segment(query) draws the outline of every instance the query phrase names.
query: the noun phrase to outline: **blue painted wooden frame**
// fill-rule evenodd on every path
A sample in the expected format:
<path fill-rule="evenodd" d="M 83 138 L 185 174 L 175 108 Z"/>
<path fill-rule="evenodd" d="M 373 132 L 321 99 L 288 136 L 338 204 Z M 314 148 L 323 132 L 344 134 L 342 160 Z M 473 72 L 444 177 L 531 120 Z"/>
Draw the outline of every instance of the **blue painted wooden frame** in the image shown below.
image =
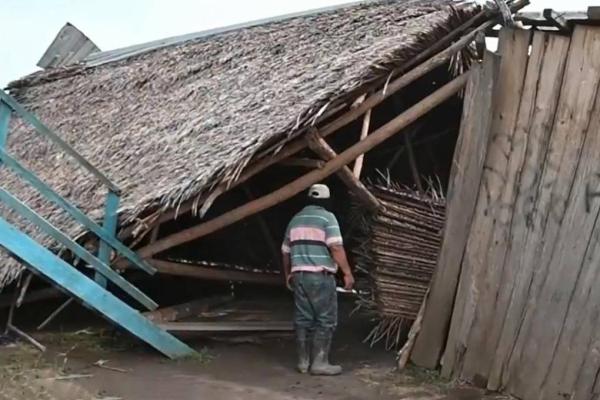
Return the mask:
<path fill-rule="evenodd" d="M 36 116 L 29 112 L 14 99 L 2 90 L 0 90 L 0 100 L 5 103 L 23 119 L 34 127 L 37 132 L 49 138 L 55 143 L 64 151 L 75 159 L 86 169 L 107 186 L 111 190 L 116 193 L 120 193 L 120 189 L 109 179 L 92 165 L 71 146 L 67 143 L 55 133 L 43 124 Z"/>
<path fill-rule="evenodd" d="M 134 252 L 84 214 L 84 213 L 54 191 L 31 172 L 0 148 L 0 159 L 7 166 L 24 179 L 30 183 L 45 197 L 69 213 L 76 221 L 84 226 L 139 268 L 150 274 L 154 274 L 157 270 L 146 262 Z"/>
<path fill-rule="evenodd" d="M 116 239 L 116 235 L 118 224 L 118 210 L 120 198 L 117 194 L 109 190 L 106 197 L 104 219 L 103 224 L 103 228 Z M 98 254 L 98 258 L 105 264 L 110 265 L 111 248 L 107 243 L 100 239 Z M 95 275 L 95 281 L 101 286 L 106 287 L 107 283 L 106 278 L 101 274 L 97 272 Z"/>
<path fill-rule="evenodd" d="M 42 231 L 73 252 L 75 255 L 95 269 L 97 273 L 107 278 L 129 295 L 150 310 L 158 309 L 158 304 L 148 297 L 111 268 L 103 261 L 96 258 L 84 248 L 78 244 L 56 228 L 33 210 L 13 196 L 7 191 L 0 187 L 0 201 L 4 202 L 7 206 L 39 227 Z"/>
<path fill-rule="evenodd" d="M 124 328 L 170 358 L 180 358 L 193 355 L 194 350 L 144 317 L 137 311 L 98 285 L 94 281 L 72 267 L 45 248 L 1 218 L 0 219 L 0 246 L 4 247 L 10 253 L 24 261 L 28 266 L 47 278 L 55 284 L 64 289 L 72 295 L 82 300 L 91 308 L 99 312 L 108 319 Z"/>
<path fill-rule="evenodd" d="M 9 126 L 11 114 L 11 110 L 9 106 L 5 102 L 0 100 L 0 149 L 3 149 L 5 146 L 7 141 L 9 130 Z"/>

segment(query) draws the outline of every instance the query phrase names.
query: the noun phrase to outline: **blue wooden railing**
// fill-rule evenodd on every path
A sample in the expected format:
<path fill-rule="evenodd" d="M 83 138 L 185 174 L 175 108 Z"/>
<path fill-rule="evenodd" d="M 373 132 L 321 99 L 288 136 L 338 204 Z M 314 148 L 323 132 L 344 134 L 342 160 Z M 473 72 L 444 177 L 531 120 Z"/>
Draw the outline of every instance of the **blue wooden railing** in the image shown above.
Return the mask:
<path fill-rule="evenodd" d="M 97 257 L 91 253 L 20 200 L 0 183 L 0 202 L 36 226 L 44 233 L 69 250 L 78 258 L 94 269 L 93 280 L 71 266 L 0 217 L 0 245 L 35 271 L 80 299 L 91 308 L 97 310 L 110 320 L 118 324 L 168 356 L 174 358 L 192 354 L 193 350 L 145 318 L 138 312 L 106 290 L 107 282 L 111 282 L 149 310 L 157 309 L 157 304 L 110 267 L 110 257 L 112 250 L 124 257 L 133 265 L 151 274 L 156 273 L 155 269 L 116 238 L 120 189 L 73 148 L 5 92 L 0 90 L 0 167 L 10 168 L 17 176 L 26 181 L 48 200 L 58 206 L 88 231 L 97 236 L 99 245 Z M 61 196 L 7 152 L 7 144 L 11 117 L 13 113 L 31 125 L 39 135 L 49 139 L 107 187 L 108 191 L 104 207 L 105 211 L 102 226 L 91 219 L 77 207 Z"/>

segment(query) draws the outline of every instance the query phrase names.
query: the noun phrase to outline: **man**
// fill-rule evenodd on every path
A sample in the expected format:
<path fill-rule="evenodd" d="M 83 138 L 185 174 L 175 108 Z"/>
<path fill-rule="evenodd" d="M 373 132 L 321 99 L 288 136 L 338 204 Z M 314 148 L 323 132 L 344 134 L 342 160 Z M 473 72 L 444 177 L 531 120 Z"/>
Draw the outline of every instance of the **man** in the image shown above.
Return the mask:
<path fill-rule="evenodd" d="M 330 190 L 326 185 L 316 184 L 309 189 L 307 206 L 292 218 L 288 226 L 282 248 L 284 273 L 288 287 L 294 291 L 295 307 L 295 324 L 297 340 L 298 363 L 297 368 L 302 373 L 310 372 L 314 375 L 337 375 L 341 373 L 342 367 L 329 364 L 329 354 L 333 333 L 337 325 L 337 297 L 335 276 L 338 267 L 342 270 L 345 289 L 350 290 L 355 282 L 345 252 L 339 225 L 335 215 L 327 210 L 330 206 Z M 312 334 L 312 364 L 310 364 L 309 349 L 309 334 Z"/>

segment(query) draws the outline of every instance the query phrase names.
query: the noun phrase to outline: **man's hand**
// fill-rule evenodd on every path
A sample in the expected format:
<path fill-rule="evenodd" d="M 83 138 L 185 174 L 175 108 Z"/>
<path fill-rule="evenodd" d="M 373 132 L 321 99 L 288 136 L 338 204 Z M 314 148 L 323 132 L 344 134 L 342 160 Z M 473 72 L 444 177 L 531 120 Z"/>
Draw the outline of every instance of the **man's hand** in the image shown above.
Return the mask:
<path fill-rule="evenodd" d="M 344 284 L 344 289 L 347 290 L 352 290 L 353 287 L 355 282 L 354 278 L 352 274 L 344 274 L 343 278 Z"/>
<path fill-rule="evenodd" d="M 287 288 L 291 291 L 293 291 L 292 283 L 293 277 L 293 273 L 292 275 L 291 273 L 286 275 L 286 284 Z"/>

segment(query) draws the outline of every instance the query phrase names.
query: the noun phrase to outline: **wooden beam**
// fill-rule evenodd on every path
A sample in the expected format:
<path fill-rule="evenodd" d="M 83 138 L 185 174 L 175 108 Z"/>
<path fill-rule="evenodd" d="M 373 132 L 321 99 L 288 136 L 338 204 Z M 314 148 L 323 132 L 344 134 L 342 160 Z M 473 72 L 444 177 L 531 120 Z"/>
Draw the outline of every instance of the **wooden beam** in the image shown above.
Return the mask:
<path fill-rule="evenodd" d="M 35 329 L 39 331 L 43 329 L 53 320 L 70 304 L 75 300 L 71 297 L 64 302 L 45 319 L 45 320 Z"/>
<path fill-rule="evenodd" d="M 325 163 L 321 160 L 312 159 L 308 158 L 301 158 L 291 157 L 281 161 L 279 164 L 285 166 L 302 167 L 314 169 L 322 168 Z"/>
<path fill-rule="evenodd" d="M 159 274 L 179 276 L 208 280 L 223 281 L 229 281 L 253 283 L 276 286 L 284 286 L 284 279 L 278 274 L 253 272 L 236 270 L 227 270 L 176 262 L 151 259 L 151 264 L 155 266 Z"/>
<path fill-rule="evenodd" d="M 511 27 L 514 26 L 514 21 L 512 16 L 512 12 L 507 3 L 506 0 L 494 0 L 497 5 L 501 15 L 503 21 L 503 25 L 507 27 Z"/>
<path fill-rule="evenodd" d="M 292 321 L 221 321 L 219 322 L 172 322 L 159 324 L 159 327 L 167 331 L 174 332 L 207 332 L 246 331 L 292 331 L 294 328 Z"/>
<path fill-rule="evenodd" d="M 230 301 L 233 299 L 233 295 L 219 295 L 195 300 L 181 304 L 162 308 L 151 312 L 147 312 L 143 314 L 148 320 L 155 322 L 170 322 L 193 316 L 199 315 L 200 313 L 205 312 L 214 307 Z"/>
<path fill-rule="evenodd" d="M 318 129 L 320 135 L 325 138 L 342 128 L 381 103 L 391 96 L 450 60 L 456 54 L 473 41 L 478 32 L 484 31 L 494 25 L 495 21 L 487 21 L 442 51 L 434 55 L 450 42 L 454 40 L 469 27 L 484 17 L 486 13 L 482 12 L 468 24 L 466 23 L 452 32 L 445 38 L 416 57 L 403 67 L 403 71 L 418 64 L 418 66 L 389 83 L 388 85 L 366 99 L 362 104 L 342 115 L 333 121 Z M 217 186 L 214 191 L 219 194 L 231 189 L 246 181 L 271 166 L 293 155 L 307 146 L 303 136 L 292 140 L 288 143 L 278 152 L 274 154 L 275 147 L 261 153 L 254 162 L 249 165 L 235 181 L 223 183 Z M 192 210 L 196 204 L 201 203 L 196 199 L 190 199 L 174 209 L 167 210 L 161 214 L 155 223 L 162 223 L 173 219 Z M 118 237 L 122 238 L 127 237 L 134 227 L 130 227 Z M 520 2 L 524 6 L 529 2 Z M 432 54 L 432 48 L 436 50 Z"/>
<path fill-rule="evenodd" d="M 374 132 L 362 141 L 355 144 L 330 161 L 321 169 L 312 171 L 271 193 L 225 213 L 218 217 L 193 227 L 186 229 L 163 238 L 139 250 L 138 255 L 146 258 L 178 245 L 191 241 L 221 229 L 247 217 L 284 201 L 307 189 L 311 185 L 321 181 L 372 148 L 380 144 L 460 91 L 465 85 L 468 79 L 468 72 L 461 75 L 437 90 Z M 121 266 L 126 265 L 124 260 L 117 263 Z"/>
<path fill-rule="evenodd" d="M 361 131 L 360 140 L 364 140 L 368 134 L 370 126 L 371 114 L 371 108 L 365 114 L 363 119 L 363 123 Z M 364 154 L 361 154 L 355 161 L 353 169 L 353 174 L 358 180 L 360 177 L 364 160 Z"/>
<path fill-rule="evenodd" d="M 591 21 L 596 21 L 600 20 L 600 6 L 589 6 L 587 10 L 587 18 Z"/>
<path fill-rule="evenodd" d="M 377 198 L 358 180 L 347 166 L 344 166 L 336 172 L 340 178 L 355 195 L 358 199 L 366 205 L 369 209 L 374 210 L 381 208 L 381 204 Z M 324 139 L 314 132 L 312 132 L 307 138 L 309 146 L 312 150 L 326 161 L 330 161 L 334 159 L 339 155 L 330 147 Z"/>
<path fill-rule="evenodd" d="M 543 9 L 543 16 L 549 21 L 552 26 L 556 27 L 560 31 L 564 33 L 571 33 L 572 29 L 567 20 L 562 13 L 558 13 L 551 8 Z"/>

